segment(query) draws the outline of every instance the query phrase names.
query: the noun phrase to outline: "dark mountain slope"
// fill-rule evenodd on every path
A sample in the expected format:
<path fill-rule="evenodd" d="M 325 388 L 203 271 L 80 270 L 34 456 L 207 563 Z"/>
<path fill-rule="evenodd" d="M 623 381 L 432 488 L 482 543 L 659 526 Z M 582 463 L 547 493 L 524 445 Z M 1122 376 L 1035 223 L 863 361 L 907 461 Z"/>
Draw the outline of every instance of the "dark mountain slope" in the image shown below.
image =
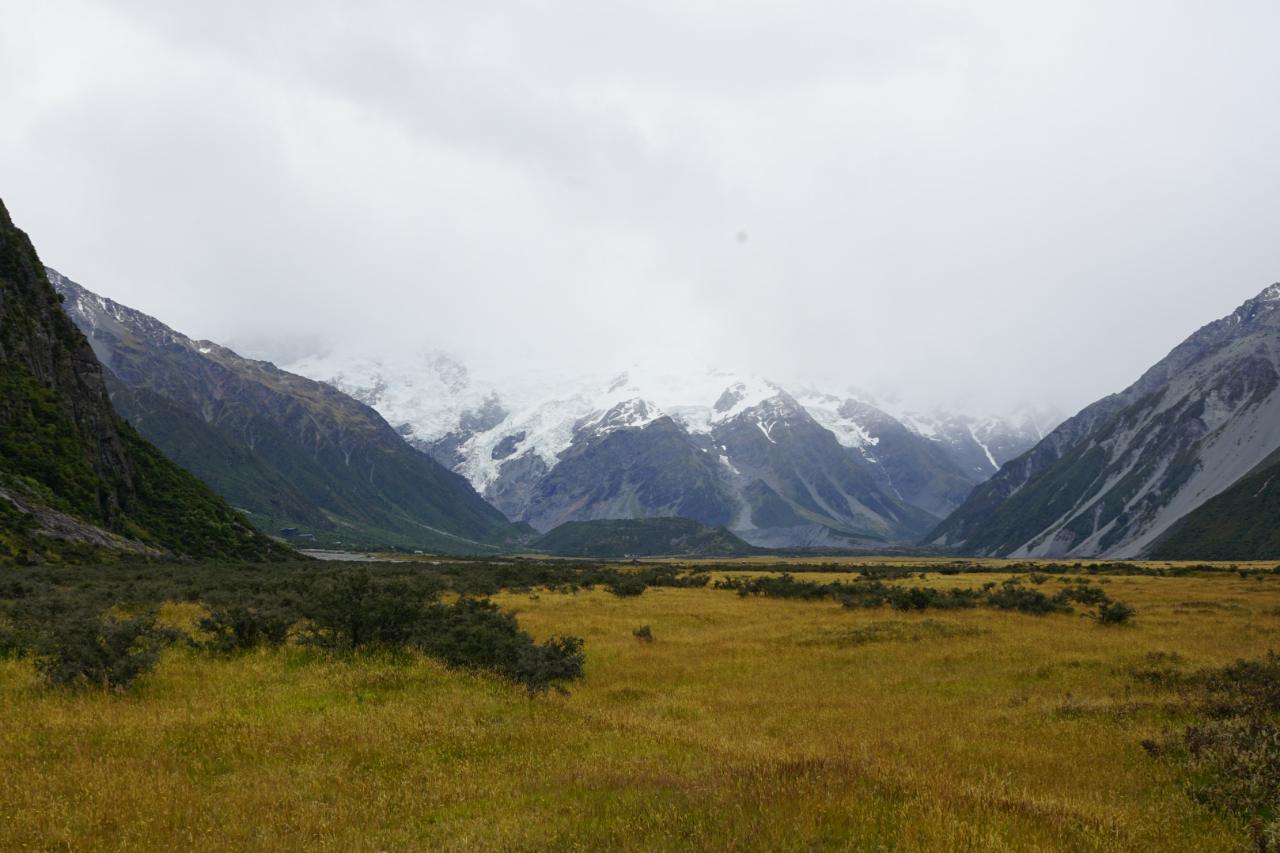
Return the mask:
<path fill-rule="evenodd" d="M 747 514 L 731 527 L 747 541 L 764 546 L 848 546 L 915 538 L 936 523 L 936 517 L 908 503 L 888 489 L 871 462 L 854 456 L 789 395 L 781 391 L 755 405 L 740 410 L 736 395 L 742 392 L 731 388 L 717 404 L 717 419 L 711 439 L 730 462 L 734 480 L 747 505 Z"/>
<path fill-rule="evenodd" d="M 518 515 L 544 531 L 571 520 L 640 518 L 679 516 L 712 526 L 729 524 L 738 509 L 732 495 L 722 483 L 718 463 L 687 432 L 668 417 L 661 417 L 640 427 L 626 426 L 632 410 L 646 405 L 640 400 L 621 404 L 594 423 L 581 425 L 572 444 L 560 457 L 560 462 L 533 485 Z"/>
<path fill-rule="evenodd" d="M 939 518 L 943 518 L 962 504 L 979 480 L 977 475 L 968 472 L 958 464 L 942 443 L 921 436 L 890 415 L 866 403 L 851 399 L 843 402 L 838 410 L 840 415 L 860 424 L 875 443 L 865 448 L 849 451 L 874 459 L 880 466 L 888 488 L 905 502 Z"/>
<path fill-rule="evenodd" d="M 319 543 L 338 542 L 364 547 L 391 546 L 454 552 L 490 551 L 518 540 L 523 533 L 478 495 L 465 480 L 411 447 L 372 409 L 329 386 L 282 371 L 269 363 L 247 359 L 215 343 L 194 341 L 146 315 L 99 296 L 51 270 L 48 275 L 65 299 L 64 307 L 122 386 L 116 396 L 122 411 L 171 457 L 182 461 L 265 528 L 295 527 L 315 535 Z"/>
<path fill-rule="evenodd" d="M 1231 560 L 1235 561 L 1280 560 L 1280 451 L 1276 451 L 1253 472 L 1222 493 L 1178 521 L 1149 554 L 1154 559 L 1179 560 Z"/>
<path fill-rule="evenodd" d="M 685 518 L 645 518 L 569 522 L 553 529 L 533 543 L 534 548 L 560 556 L 611 558 L 654 556 L 743 556 L 760 552 L 723 527 L 710 527 Z"/>
<path fill-rule="evenodd" d="M 200 471 L 206 483 L 223 496 L 250 496 L 257 511 L 238 507 L 262 522 L 261 527 L 274 518 L 307 527 L 328 529 L 333 525 L 329 518 L 280 473 L 263 464 L 245 444 L 158 394 L 145 388 L 130 388 L 108 372 L 106 379 L 112 402 L 117 412 L 178 464 L 190 471 Z"/>
<path fill-rule="evenodd" d="M 27 236 L 14 226 L 5 207 L 0 207 L 0 559 L 33 560 L 100 556 L 101 549 L 140 553 L 267 560 L 293 553 L 256 532 L 243 518 L 195 478 L 171 462 L 117 417 L 110 404 L 100 365 L 85 338 L 66 316 Z"/>

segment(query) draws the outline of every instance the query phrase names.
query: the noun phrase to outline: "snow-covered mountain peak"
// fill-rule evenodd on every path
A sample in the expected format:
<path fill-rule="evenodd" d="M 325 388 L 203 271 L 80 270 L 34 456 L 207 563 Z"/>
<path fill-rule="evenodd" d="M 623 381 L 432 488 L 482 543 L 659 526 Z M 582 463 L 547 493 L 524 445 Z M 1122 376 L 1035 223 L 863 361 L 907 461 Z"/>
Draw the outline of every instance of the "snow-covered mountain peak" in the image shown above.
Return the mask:
<path fill-rule="evenodd" d="M 785 394 L 780 387 L 766 380 L 756 379 L 750 379 L 734 383 L 724 390 L 712 407 L 711 421 L 716 424 L 732 420 L 747 410 L 755 408 L 765 402 Z"/>
<path fill-rule="evenodd" d="M 1280 283 L 1275 283 L 1265 288 L 1256 296 L 1244 302 L 1230 315 L 1206 326 L 1186 341 L 1182 346 L 1199 340 L 1214 346 L 1213 340 L 1238 334 L 1236 330 L 1243 326 L 1261 322 L 1273 326 L 1280 315 Z"/>
<path fill-rule="evenodd" d="M 879 440 L 870 433 L 865 418 L 855 416 L 854 408 L 849 405 L 850 401 L 837 396 L 810 389 L 804 392 L 797 398 L 800 405 L 822 426 L 834 434 L 840 445 L 859 450 L 875 446 Z"/>
<path fill-rule="evenodd" d="M 1269 286 L 1262 291 L 1256 299 L 1256 301 L 1264 303 L 1275 303 L 1280 302 L 1280 281 Z"/>
<path fill-rule="evenodd" d="M 520 518 L 536 498 L 537 483 L 556 483 L 554 472 L 568 458 L 577 466 L 601 444 L 597 439 L 623 432 L 640 432 L 666 416 L 688 435 L 689 443 L 674 442 L 668 452 L 679 454 L 679 446 L 695 446 L 708 454 L 717 445 L 735 489 L 748 468 L 722 446 L 731 434 L 748 443 L 761 437 L 778 446 L 811 439 L 817 428 L 828 433 L 862 465 L 874 465 L 873 477 L 894 500 L 916 500 L 928 512 L 945 514 L 958 503 L 967 484 L 982 481 L 1008 459 L 1020 454 L 1054 424 L 1041 424 L 1033 436 L 1001 419 L 972 418 L 939 411 L 903 416 L 892 402 L 884 405 L 845 384 L 799 386 L 800 394 L 754 374 L 693 366 L 681 369 L 645 363 L 578 374 L 527 370 L 508 365 L 472 372 L 446 353 L 428 350 L 410 354 L 342 352 L 298 361 L 288 369 L 332 384 L 375 408 L 412 443 L 469 480 L 475 488 L 506 511 Z M 924 493 L 940 478 L 948 484 L 937 495 Z M 926 465 L 928 474 L 913 474 L 912 465 Z M 937 448 L 920 450 L 921 435 Z M 637 446 L 649 447 L 644 436 L 636 435 Z"/>
<path fill-rule="evenodd" d="M 606 411 L 588 419 L 579 425 L 579 429 L 588 429 L 594 435 L 599 436 L 623 429 L 641 429 L 666 415 L 652 403 L 640 398 L 633 398 L 621 402 Z"/>
<path fill-rule="evenodd" d="M 285 367 L 287 371 L 327 383 L 377 410 L 410 439 L 423 443 L 435 441 L 455 430 L 461 422 L 478 417 L 490 422 L 503 404 L 495 389 L 473 382 L 466 367 L 455 357 L 441 351 L 425 350 L 417 352 L 397 354 L 383 353 L 373 355 L 341 351 L 305 358 Z"/>

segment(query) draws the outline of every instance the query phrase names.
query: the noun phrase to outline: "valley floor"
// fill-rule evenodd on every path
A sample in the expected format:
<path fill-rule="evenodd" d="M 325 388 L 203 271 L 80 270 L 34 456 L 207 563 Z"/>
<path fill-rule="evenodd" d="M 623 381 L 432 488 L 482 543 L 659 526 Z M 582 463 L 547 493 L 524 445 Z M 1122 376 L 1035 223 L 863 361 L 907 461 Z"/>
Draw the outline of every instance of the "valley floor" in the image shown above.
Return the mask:
<path fill-rule="evenodd" d="M 174 647 L 129 694 L 46 690 L 23 658 L 0 662 L 0 848 L 139 849 L 576 849 L 1239 850 L 1248 847 L 1245 827 L 1192 801 L 1174 764 L 1149 756 L 1139 743 L 1187 722 L 1177 703 L 1131 677 L 1154 653 L 1191 667 L 1218 666 L 1280 647 L 1280 577 L 1108 577 L 1107 592 L 1138 609 L 1133 626 L 1103 627 L 1079 614 L 1039 616 L 982 609 L 923 613 L 846 609 L 833 603 L 745 597 L 712 588 L 654 588 L 626 599 L 603 591 L 497 595 L 537 637 L 568 632 L 586 640 L 587 676 L 566 695 L 533 699 L 493 679 L 451 672 L 426 659 L 372 655 L 336 660 L 296 646 L 223 659 Z M 930 586 L 978 585 L 1007 575 L 929 575 Z M 172 604 L 165 618 L 190 623 L 195 605 Z M 632 636 L 641 625 L 651 625 L 654 643 Z"/>

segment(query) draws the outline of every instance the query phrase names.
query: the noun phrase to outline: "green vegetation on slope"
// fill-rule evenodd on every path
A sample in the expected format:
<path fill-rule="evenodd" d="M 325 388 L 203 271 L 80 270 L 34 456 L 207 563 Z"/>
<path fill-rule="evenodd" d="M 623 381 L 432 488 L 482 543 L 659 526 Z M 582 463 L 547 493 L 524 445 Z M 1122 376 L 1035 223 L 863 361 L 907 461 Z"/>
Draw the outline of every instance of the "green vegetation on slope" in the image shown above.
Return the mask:
<path fill-rule="evenodd" d="M 1251 473 L 1183 518 L 1152 550 L 1151 557 L 1158 559 L 1231 560 L 1255 560 L 1280 559 L 1280 451 L 1274 453 Z"/>
<path fill-rule="evenodd" d="M 108 399 L 100 367 L 85 339 L 64 313 L 27 236 L 14 226 L 0 201 L 0 506 L 0 562 L 87 558 L 122 543 L 118 536 L 180 555 L 250 559 L 278 558 L 290 552 L 263 536 L 194 477 L 169 461 L 116 417 Z"/>

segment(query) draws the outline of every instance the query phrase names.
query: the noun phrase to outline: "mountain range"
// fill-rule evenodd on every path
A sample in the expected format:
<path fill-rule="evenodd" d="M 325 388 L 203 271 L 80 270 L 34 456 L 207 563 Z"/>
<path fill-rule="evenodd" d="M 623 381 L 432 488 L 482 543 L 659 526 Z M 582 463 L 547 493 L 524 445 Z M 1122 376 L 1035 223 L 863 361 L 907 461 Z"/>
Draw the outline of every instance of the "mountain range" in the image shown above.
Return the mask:
<path fill-rule="evenodd" d="M 574 549 L 631 553 L 693 546 L 706 553 L 805 548 L 869 550 L 910 547 L 968 555 L 1053 558 L 1266 559 L 1280 552 L 1280 284 L 1270 286 L 1229 315 L 1198 330 L 1129 386 L 1065 419 L 1027 408 L 1003 418 L 904 409 L 866 394 L 691 367 L 671 375 L 637 367 L 618 374 L 494 385 L 475 381 L 461 361 L 441 353 L 359 356 L 335 352 L 280 367 L 177 332 L 151 316 L 102 297 L 40 263 L 29 241 L 0 208 L 0 364 L 0 558 L 60 559 L 104 553 L 271 558 L 294 553 L 258 531 L 302 545 L 473 553 Z"/>
<path fill-rule="evenodd" d="M 673 376 L 636 368 L 608 377 L 588 377 L 499 389 L 472 381 L 464 365 L 445 354 L 428 352 L 406 358 L 330 355 L 292 363 L 287 369 L 326 382 L 377 409 L 409 441 L 461 475 L 505 514 L 542 532 L 573 520 L 682 516 L 710 526 L 725 526 L 753 545 L 772 547 L 866 547 L 913 542 L 961 504 L 972 488 L 1043 437 L 1044 428 L 1025 415 L 1017 419 L 973 418 L 946 412 L 894 415 L 865 399 L 802 388 L 794 395 L 779 384 L 751 376 L 695 368 Z M 1053 414 L 1040 415 L 1046 426 L 1054 424 Z"/>
<path fill-rule="evenodd" d="M 1280 284 L 1272 285 L 1227 316 L 1198 330 L 1126 389 L 1091 404 L 981 486 L 927 538 L 935 546 L 972 554 L 1025 557 L 1234 556 L 1275 552 L 1274 479 L 1280 442 Z"/>

